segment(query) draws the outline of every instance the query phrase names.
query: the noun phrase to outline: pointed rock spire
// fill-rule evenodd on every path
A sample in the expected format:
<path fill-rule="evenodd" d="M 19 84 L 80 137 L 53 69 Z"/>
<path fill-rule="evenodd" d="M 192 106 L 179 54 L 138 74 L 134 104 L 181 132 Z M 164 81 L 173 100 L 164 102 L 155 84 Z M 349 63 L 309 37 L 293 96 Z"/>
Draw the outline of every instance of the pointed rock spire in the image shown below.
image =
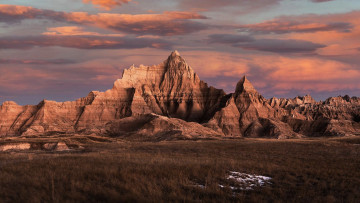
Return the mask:
<path fill-rule="evenodd" d="M 245 91 L 246 92 L 257 92 L 256 90 L 251 83 L 247 78 L 246 76 L 242 76 L 244 77 L 238 82 L 236 88 L 236 92 L 234 93 L 240 93 Z"/>
<path fill-rule="evenodd" d="M 163 78 L 160 85 L 160 89 L 165 90 L 167 90 L 171 92 L 177 92 L 181 90 L 190 89 L 194 89 L 194 85 L 199 83 L 201 81 L 200 80 L 191 67 L 186 63 L 185 59 L 180 56 L 179 52 L 175 50 L 176 51 L 173 51 L 165 62 L 165 72 Z"/>
<path fill-rule="evenodd" d="M 170 55 L 168 58 L 168 63 L 177 63 L 181 62 L 186 63 L 184 59 L 180 56 L 180 53 L 176 50 L 174 50 Z"/>
<path fill-rule="evenodd" d="M 176 50 L 174 50 L 171 54 L 172 57 L 180 56 L 180 53 Z"/>
<path fill-rule="evenodd" d="M 179 52 L 176 50 L 174 50 L 169 56 L 167 60 L 168 62 L 177 61 L 177 62 L 184 61 L 184 60 L 181 56 Z"/>
<path fill-rule="evenodd" d="M 177 74 L 183 74 L 184 71 L 188 72 L 191 74 L 194 72 L 190 66 L 187 63 L 184 58 L 182 58 L 177 50 L 176 50 L 172 52 L 165 63 L 168 71 L 173 72 Z"/>

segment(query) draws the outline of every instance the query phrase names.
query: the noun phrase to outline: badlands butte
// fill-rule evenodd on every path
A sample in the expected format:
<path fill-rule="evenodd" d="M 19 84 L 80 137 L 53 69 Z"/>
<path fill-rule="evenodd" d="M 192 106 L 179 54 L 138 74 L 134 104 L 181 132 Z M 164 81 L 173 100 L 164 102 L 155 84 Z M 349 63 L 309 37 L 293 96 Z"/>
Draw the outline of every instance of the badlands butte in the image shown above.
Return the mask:
<path fill-rule="evenodd" d="M 162 63 L 155 66 L 148 66 L 132 67 L 124 71 L 122 78 L 115 82 L 113 88 L 104 92 L 92 91 L 85 97 L 75 101 L 59 102 L 44 100 L 37 105 L 31 105 L 21 106 L 12 101 L 4 102 L 0 107 L 0 137 L 12 137 L 16 136 L 31 137 L 61 135 L 65 136 L 80 135 L 97 135 L 139 140 L 164 140 L 239 137 L 262 137 L 282 139 L 327 136 L 355 136 L 360 135 L 360 98 L 347 96 L 341 97 L 332 97 L 322 102 L 317 102 L 310 96 L 298 97 L 291 99 L 265 98 L 257 91 L 246 77 L 241 78 L 237 85 L 234 93 L 226 94 L 223 90 L 212 87 L 203 82 L 176 50 Z"/>

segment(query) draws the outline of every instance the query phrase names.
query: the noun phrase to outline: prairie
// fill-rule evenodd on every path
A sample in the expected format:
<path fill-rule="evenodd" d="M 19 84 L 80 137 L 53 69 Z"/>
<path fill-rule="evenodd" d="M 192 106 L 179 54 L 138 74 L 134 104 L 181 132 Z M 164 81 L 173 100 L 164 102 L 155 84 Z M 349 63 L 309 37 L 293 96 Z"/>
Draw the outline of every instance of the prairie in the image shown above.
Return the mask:
<path fill-rule="evenodd" d="M 31 140 L 33 147 L 34 143 L 61 141 L 67 143 L 69 147 L 75 149 L 66 151 L 45 151 L 35 147 L 30 150 L 8 150 L 0 153 L 0 202 L 166 202 L 170 201 L 183 202 L 196 202 L 200 201 L 211 202 L 357 202 L 360 198 L 360 138 L 328 138 L 293 140 L 249 139 L 203 140 L 193 141 L 139 142 L 133 142 L 110 138 L 82 137 L 64 138 L 44 138 L 1 140 L 2 144 L 12 142 L 22 142 Z M 241 190 L 236 181 L 229 179 L 229 175 L 232 171 L 270 177 L 269 183 L 246 190 Z"/>

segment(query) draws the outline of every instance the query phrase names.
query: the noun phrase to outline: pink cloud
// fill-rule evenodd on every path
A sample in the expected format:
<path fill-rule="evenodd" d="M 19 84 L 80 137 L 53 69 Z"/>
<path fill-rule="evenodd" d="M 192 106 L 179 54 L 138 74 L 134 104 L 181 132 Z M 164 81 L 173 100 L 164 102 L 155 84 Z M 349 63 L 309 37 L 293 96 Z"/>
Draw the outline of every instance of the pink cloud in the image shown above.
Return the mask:
<path fill-rule="evenodd" d="M 245 46 L 241 44 L 238 46 L 248 49 L 263 50 L 269 42 L 267 39 L 271 39 L 279 41 L 284 40 L 284 44 L 280 43 L 282 47 L 290 45 L 290 49 L 293 45 L 301 45 L 294 42 L 306 41 L 313 44 L 304 43 L 299 47 L 311 47 L 316 48 L 316 53 L 320 55 L 334 56 L 339 55 L 353 55 L 357 54 L 357 48 L 360 47 L 360 22 L 356 19 L 360 18 L 360 11 L 353 11 L 353 12 L 334 14 L 323 14 L 325 15 L 308 14 L 296 16 L 282 16 L 275 19 L 259 23 L 238 26 L 239 30 L 253 36 L 256 35 L 257 41 L 252 43 L 249 43 Z M 270 50 L 276 51 L 276 46 L 273 50 L 271 45 Z M 260 40 L 265 41 L 265 43 L 260 43 Z"/>
<path fill-rule="evenodd" d="M 277 19 L 260 23 L 247 25 L 243 25 L 238 27 L 240 31 L 253 33 L 258 34 L 279 34 L 296 32 L 300 33 L 313 32 L 332 31 L 343 32 L 349 32 L 353 27 L 350 23 L 344 22 L 313 22 L 317 20 L 313 18 L 313 21 L 304 21 L 288 20 L 284 17 L 283 19 Z"/>
<path fill-rule="evenodd" d="M 298 94 L 307 93 L 317 94 L 323 92 L 334 92 L 344 90 L 355 92 L 360 92 L 360 85 L 358 81 L 360 77 L 360 69 L 350 64 L 345 63 L 330 59 L 318 58 L 307 56 L 301 56 L 291 57 L 275 55 L 245 54 L 241 56 L 236 54 L 199 51 L 181 52 L 188 62 L 201 77 L 216 87 L 224 88 L 229 92 L 233 91 L 237 82 L 243 75 L 247 75 L 258 90 L 268 96 L 276 95 L 280 92 L 284 92 L 279 96 L 287 97 Z M 206 60 L 206 65 L 202 62 Z"/>
<path fill-rule="evenodd" d="M 328 45 L 317 52 L 322 55 L 354 55 L 358 54 L 356 50 L 357 47 L 360 47 L 360 22 L 356 19 L 360 18 L 360 11 L 355 11 L 347 13 L 339 14 L 317 15 L 306 15 L 295 17 L 297 16 L 290 16 L 289 19 L 299 19 L 305 21 L 313 21 L 326 23 L 333 22 L 340 22 L 347 23 L 352 25 L 352 29 L 347 32 L 340 32 L 336 30 L 332 30 L 326 31 L 319 33 L 314 33 L 310 32 L 306 33 L 286 33 L 283 37 L 295 39 L 300 40 L 310 40 L 315 43 L 327 44 Z"/>
<path fill-rule="evenodd" d="M 180 11 L 166 11 L 165 10 L 164 15 L 170 17 L 168 18 L 177 19 L 208 19 L 207 17 L 194 12 Z"/>
<path fill-rule="evenodd" d="M 129 2 L 132 0 L 83 0 L 84 3 L 89 3 L 99 6 L 99 7 L 104 9 L 109 10 L 117 6 L 121 6 L 121 5 Z"/>
<path fill-rule="evenodd" d="M 99 36 L 118 37 L 122 37 L 125 35 L 123 34 L 101 34 L 101 33 L 85 31 L 84 28 L 77 26 L 64 26 L 62 27 L 57 27 L 47 28 L 47 32 L 42 33 L 43 35 L 56 36 Z"/>
<path fill-rule="evenodd" d="M 57 64 L 61 65 L 66 64 L 70 64 L 77 63 L 71 60 L 61 59 L 49 60 L 45 60 L 27 59 L 0 59 L 0 64 L 21 64 L 42 65 Z"/>
<path fill-rule="evenodd" d="M 42 36 L 38 36 L 12 37 L 0 37 L 0 49 L 27 49 L 35 47 L 47 47 L 54 46 L 74 48 L 81 49 L 133 49 L 151 47 L 149 48 L 168 49 L 172 46 L 170 43 L 161 39 L 143 38 L 120 37 L 88 36 L 77 36 L 47 35 Z"/>
<path fill-rule="evenodd" d="M 182 35 L 202 30 L 208 28 L 205 24 L 198 22 L 192 21 L 192 19 L 206 19 L 205 16 L 192 12 L 167 11 L 161 14 L 138 14 L 134 15 L 130 14 L 102 13 L 94 14 L 90 14 L 86 12 L 59 12 L 48 10 L 43 10 L 30 7 L 9 5 L 0 5 L 0 22 L 9 23 L 26 19 L 32 19 L 36 18 L 43 19 L 49 19 L 57 21 L 64 21 L 74 23 L 94 26 L 118 31 L 128 33 L 138 34 L 142 35 L 146 34 L 159 35 Z"/>
<path fill-rule="evenodd" d="M 101 13 L 93 15 L 84 12 L 70 13 L 66 16 L 66 20 L 70 22 L 74 22 L 82 24 L 90 25 L 94 25 L 100 27 L 111 29 L 124 32 L 137 34 L 141 34 L 148 33 L 146 34 L 169 35 L 181 35 L 190 33 L 201 30 L 207 27 L 203 24 L 198 22 L 190 21 L 190 19 L 206 19 L 206 17 L 195 13 L 189 12 L 171 12 L 169 11 L 162 14 L 140 14 L 136 15 L 126 14 L 121 14 Z"/>

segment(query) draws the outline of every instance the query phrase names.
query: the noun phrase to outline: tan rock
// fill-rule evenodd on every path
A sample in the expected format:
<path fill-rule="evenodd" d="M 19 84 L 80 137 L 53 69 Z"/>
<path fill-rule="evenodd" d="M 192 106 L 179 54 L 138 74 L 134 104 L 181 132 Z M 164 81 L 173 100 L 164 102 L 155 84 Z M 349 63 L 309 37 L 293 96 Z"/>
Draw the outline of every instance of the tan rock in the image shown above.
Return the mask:
<path fill-rule="evenodd" d="M 54 150 L 57 146 L 58 143 L 45 143 L 43 146 L 44 149 L 47 150 Z"/>
<path fill-rule="evenodd" d="M 239 119 L 240 119 L 240 113 L 234 101 L 234 99 L 231 94 L 230 100 L 228 99 L 225 106 L 218 111 L 217 111 L 213 117 L 208 123 L 204 124 L 204 126 L 209 127 L 227 136 L 242 136 Z"/>
<path fill-rule="evenodd" d="M 65 151 L 69 150 L 69 149 L 65 142 L 58 142 L 54 150 L 55 151 Z"/>
<path fill-rule="evenodd" d="M 187 122 L 181 119 L 167 117 L 155 114 L 146 114 L 144 115 L 138 115 L 122 119 L 112 122 L 107 125 L 107 131 L 110 136 L 124 138 L 128 139 L 147 140 L 170 140 L 189 139 L 212 138 L 218 138 L 224 135 L 209 128 L 203 126 L 198 123 L 194 122 Z"/>
<path fill-rule="evenodd" d="M 0 145 L 0 151 L 17 150 L 29 150 L 31 147 L 30 143 L 9 143 L 11 144 L 6 144 Z"/>
<path fill-rule="evenodd" d="M 4 102 L 0 107 L 0 137 L 9 136 L 49 136 L 54 135 L 93 134 L 98 135 L 113 134 L 138 135 L 163 139 L 207 137 L 230 136 L 289 138 L 307 136 L 348 136 L 359 135 L 360 129 L 360 98 L 347 96 L 330 98 L 323 102 L 317 102 L 309 95 L 296 97 L 292 99 L 277 98 L 265 99 L 254 87 L 245 75 L 239 82 L 236 87 L 235 93 L 226 95 L 224 91 L 210 86 L 200 80 L 198 76 L 176 50 L 166 60 L 158 65 L 148 66 L 141 65 L 137 67 L 133 66 L 128 69 L 124 70 L 122 78 L 115 81 L 113 88 L 104 92 L 92 91 L 85 97 L 75 101 L 59 102 L 44 100 L 37 105 L 20 106 L 13 102 Z"/>

